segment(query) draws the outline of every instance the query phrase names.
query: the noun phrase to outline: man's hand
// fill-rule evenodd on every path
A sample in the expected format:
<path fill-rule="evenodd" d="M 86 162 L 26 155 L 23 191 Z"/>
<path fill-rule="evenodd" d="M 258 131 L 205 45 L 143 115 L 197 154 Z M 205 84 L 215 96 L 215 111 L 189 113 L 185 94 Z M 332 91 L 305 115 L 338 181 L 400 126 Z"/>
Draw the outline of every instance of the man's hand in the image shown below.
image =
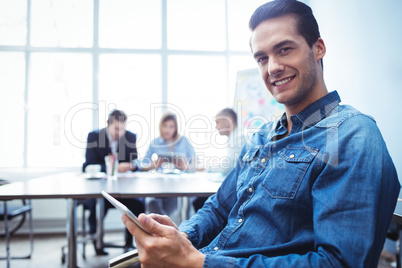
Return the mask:
<path fill-rule="evenodd" d="M 149 214 L 148 217 L 152 218 L 154 220 L 159 223 L 163 225 L 170 226 L 177 230 L 179 230 L 177 226 L 168 216 L 164 215 L 157 214 L 153 213 Z"/>
<path fill-rule="evenodd" d="M 123 163 L 119 163 L 118 166 L 118 172 L 121 173 L 122 173 L 132 170 L 133 166 L 131 163 L 127 162 L 121 162 Z"/>
<path fill-rule="evenodd" d="M 155 215 L 155 214 L 148 216 L 144 214 L 140 214 L 138 219 L 141 224 L 151 235 L 147 234 L 143 231 L 125 215 L 122 216 L 122 221 L 130 232 L 135 238 L 141 264 L 143 268 L 150 267 L 203 267 L 205 256 L 192 246 L 191 242 L 181 233 L 179 231 L 177 227 L 167 216 Z"/>
<path fill-rule="evenodd" d="M 164 215 L 156 214 L 152 213 L 148 215 L 150 217 L 161 224 L 164 225 L 172 226 L 174 228 L 179 231 L 178 227 L 177 226 L 168 216 Z M 188 233 L 180 232 L 188 241 L 189 239 Z"/>

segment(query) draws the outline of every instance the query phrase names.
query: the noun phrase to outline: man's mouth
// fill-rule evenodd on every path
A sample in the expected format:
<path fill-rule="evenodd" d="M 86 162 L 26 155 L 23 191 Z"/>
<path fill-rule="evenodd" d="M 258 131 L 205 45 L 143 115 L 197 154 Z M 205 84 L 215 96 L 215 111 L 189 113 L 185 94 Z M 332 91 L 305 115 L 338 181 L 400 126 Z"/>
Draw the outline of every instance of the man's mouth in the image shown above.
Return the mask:
<path fill-rule="evenodd" d="M 276 86 L 280 86 L 289 82 L 294 79 L 295 76 L 291 77 L 289 77 L 284 79 L 273 82 L 272 85 Z"/>

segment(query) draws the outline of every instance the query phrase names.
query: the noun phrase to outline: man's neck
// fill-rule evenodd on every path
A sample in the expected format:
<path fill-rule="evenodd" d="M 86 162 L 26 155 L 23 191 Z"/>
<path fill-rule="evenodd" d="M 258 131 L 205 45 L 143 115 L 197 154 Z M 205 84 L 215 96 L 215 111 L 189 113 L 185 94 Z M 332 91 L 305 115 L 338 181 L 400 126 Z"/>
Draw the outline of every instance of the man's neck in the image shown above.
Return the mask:
<path fill-rule="evenodd" d="M 291 116 L 299 113 L 316 101 L 320 99 L 328 94 L 328 91 L 323 81 L 322 80 L 322 85 L 320 86 L 318 90 L 314 91 L 317 93 L 312 93 L 301 102 L 294 105 L 285 105 L 285 108 L 287 120 L 287 132 L 286 137 L 289 134 L 292 128 L 292 122 L 290 119 Z"/>
<path fill-rule="evenodd" d="M 111 136 L 108 128 L 106 128 L 106 133 L 109 140 L 109 142 L 115 142 L 114 138 Z"/>
<path fill-rule="evenodd" d="M 226 135 L 229 137 L 236 131 L 237 127 L 238 126 L 234 126 L 234 127 L 230 129 L 230 132 Z"/>

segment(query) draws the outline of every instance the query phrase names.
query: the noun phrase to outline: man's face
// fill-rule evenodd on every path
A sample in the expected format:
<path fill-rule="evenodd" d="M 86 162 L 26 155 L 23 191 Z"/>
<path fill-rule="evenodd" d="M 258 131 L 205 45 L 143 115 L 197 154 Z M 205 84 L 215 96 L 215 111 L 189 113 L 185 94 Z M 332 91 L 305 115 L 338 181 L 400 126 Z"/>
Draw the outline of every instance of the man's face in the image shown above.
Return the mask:
<path fill-rule="evenodd" d="M 108 128 L 109 134 L 113 139 L 114 141 L 118 140 L 125 134 L 126 122 L 120 122 L 117 120 L 114 121 L 114 122 L 108 125 Z"/>
<path fill-rule="evenodd" d="M 311 49 L 305 39 L 298 33 L 297 28 L 296 19 L 291 15 L 287 15 L 262 22 L 253 32 L 251 39 L 251 46 L 255 59 L 259 65 L 260 73 L 266 86 L 278 103 L 283 103 L 287 108 L 292 107 L 297 108 L 310 103 L 317 91 L 317 80 L 321 70 L 319 60 L 324 56 L 316 53 L 317 49 L 315 43 Z"/>
<path fill-rule="evenodd" d="M 216 126 L 215 128 L 217 129 L 220 135 L 224 135 L 229 136 L 233 128 L 233 126 L 231 126 L 231 119 L 227 116 L 223 116 L 225 115 L 218 114 L 215 118 Z"/>

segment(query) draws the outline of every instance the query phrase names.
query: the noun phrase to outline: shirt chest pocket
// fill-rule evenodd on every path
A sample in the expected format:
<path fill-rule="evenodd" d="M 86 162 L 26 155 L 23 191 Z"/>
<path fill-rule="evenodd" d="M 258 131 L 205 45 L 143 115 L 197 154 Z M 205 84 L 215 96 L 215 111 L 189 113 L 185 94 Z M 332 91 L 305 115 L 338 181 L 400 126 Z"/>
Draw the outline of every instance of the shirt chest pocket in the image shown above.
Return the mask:
<path fill-rule="evenodd" d="M 272 198 L 293 199 L 296 195 L 302 181 L 310 165 L 317 154 L 318 150 L 310 148 L 285 148 L 277 153 L 276 157 L 273 159 L 273 163 L 268 173 L 262 183 L 262 187 L 267 191 Z"/>
<path fill-rule="evenodd" d="M 256 146 L 248 149 L 246 153 L 244 155 L 241 162 L 242 168 L 239 174 L 237 182 L 237 189 L 240 189 L 246 179 L 252 177 L 254 173 L 254 167 L 255 167 L 257 163 L 256 159 L 260 150 L 261 146 Z"/>

